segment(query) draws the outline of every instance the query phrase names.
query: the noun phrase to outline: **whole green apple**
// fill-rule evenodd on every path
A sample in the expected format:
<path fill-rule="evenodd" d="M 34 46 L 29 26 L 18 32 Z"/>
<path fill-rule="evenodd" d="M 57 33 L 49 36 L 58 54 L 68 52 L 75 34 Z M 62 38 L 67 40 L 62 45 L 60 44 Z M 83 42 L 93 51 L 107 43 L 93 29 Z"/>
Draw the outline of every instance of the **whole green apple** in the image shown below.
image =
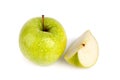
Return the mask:
<path fill-rule="evenodd" d="M 41 16 L 43 17 L 39 17 L 33 18 L 26 22 L 21 30 L 19 38 L 19 43 L 20 49 L 26 58 L 27 58 L 31 61 L 37 64 L 42 65 L 47 65 L 51 64 L 55 62 L 60 58 L 64 51 L 66 46 L 67 39 L 66 34 L 63 27 L 62 26 L 59 22 L 52 18 L 47 17 Z"/>

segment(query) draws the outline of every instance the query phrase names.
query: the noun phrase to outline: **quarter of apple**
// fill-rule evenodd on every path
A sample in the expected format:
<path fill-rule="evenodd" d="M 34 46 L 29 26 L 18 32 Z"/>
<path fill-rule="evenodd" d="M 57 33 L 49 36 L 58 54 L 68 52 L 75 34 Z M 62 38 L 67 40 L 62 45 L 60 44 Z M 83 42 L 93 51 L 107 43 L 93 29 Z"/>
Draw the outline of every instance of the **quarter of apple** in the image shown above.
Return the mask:
<path fill-rule="evenodd" d="M 95 38 L 89 30 L 84 33 L 75 41 L 73 43 L 70 47 L 66 52 L 66 53 L 64 57 L 65 59 L 68 63 L 78 67 L 82 67 L 87 68 L 93 66 L 96 62 L 98 58 L 98 50 L 99 52 L 98 48 L 98 44 Z"/>

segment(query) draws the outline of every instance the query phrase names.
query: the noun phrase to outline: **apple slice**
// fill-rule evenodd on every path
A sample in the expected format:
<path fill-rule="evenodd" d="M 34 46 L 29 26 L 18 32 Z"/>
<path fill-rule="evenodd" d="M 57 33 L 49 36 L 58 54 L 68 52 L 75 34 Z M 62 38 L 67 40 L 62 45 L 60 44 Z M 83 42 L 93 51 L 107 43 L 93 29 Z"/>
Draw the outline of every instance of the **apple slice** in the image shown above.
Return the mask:
<path fill-rule="evenodd" d="M 70 47 L 66 52 L 65 56 L 64 57 L 66 61 L 70 64 L 80 67 L 82 67 L 86 68 L 90 67 L 96 63 L 98 56 L 98 45 L 96 40 L 90 31 L 89 30 L 87 31 L 80 36 Z"/>

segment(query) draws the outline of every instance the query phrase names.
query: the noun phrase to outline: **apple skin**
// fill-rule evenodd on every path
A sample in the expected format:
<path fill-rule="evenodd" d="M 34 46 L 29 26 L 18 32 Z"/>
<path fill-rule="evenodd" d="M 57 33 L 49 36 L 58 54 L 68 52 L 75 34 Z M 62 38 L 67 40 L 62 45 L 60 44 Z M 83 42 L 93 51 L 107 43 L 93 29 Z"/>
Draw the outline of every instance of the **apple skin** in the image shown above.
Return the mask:
<path fill-rule="evenodd" d="M 42 65 L 47 65 L 51 64 L 55 62 L 60 58 L 64 51 L 66 47 L 67 39 L 66 34 L 63 27 L 62 26 L 58 21 L 52 18 L 46 17 L 44 19 L 44 26 L 46 30 L 45 32 L 43 29 L 42 22 L 42 18 L 40 17 L 35 17 L 37 18 L 33 18 L 26 22 L 22 28 L 20 33 L 19 40 L 19 45 L 20 49 L 25 57 L 31 61 L 37 64 Z"/>

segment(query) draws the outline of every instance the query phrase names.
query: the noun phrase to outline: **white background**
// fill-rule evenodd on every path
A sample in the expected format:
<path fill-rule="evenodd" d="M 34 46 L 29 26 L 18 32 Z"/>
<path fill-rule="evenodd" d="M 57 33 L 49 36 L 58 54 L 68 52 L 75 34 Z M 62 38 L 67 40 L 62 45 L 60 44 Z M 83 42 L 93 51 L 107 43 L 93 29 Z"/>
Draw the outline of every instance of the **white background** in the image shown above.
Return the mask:
<path fill-rule="evenodd" d="M 76 79 L 77 80 L 120 80 L 120 27 L 120 1 L 118 0 L 58 0 L 7 0 L 0 0 L 0 80 L 72 80 Z M 63 25 L 67 35 L 68 41 L 66 50 L 73 40 L 74 40 L 84 32 L 89 29 L 90 29 L 92 33 L 96 38 L 99 44 L 99 58 L 96 64 L 92 67 L 88 69 L 83 69 L 74 67 L 68 64 L 64 61 L 63 56 L 60 60 L 53 64 L 49 66 L 38 66 L 30 62 L 25 58 L 24 57 L 20 51 L 18 41 L 19 37 L 19 33 L 24 23 L 29 19 L 37 16 L 41 16 L 43 14 L 48 17 L 52 17 L 56 19 Z"/>

